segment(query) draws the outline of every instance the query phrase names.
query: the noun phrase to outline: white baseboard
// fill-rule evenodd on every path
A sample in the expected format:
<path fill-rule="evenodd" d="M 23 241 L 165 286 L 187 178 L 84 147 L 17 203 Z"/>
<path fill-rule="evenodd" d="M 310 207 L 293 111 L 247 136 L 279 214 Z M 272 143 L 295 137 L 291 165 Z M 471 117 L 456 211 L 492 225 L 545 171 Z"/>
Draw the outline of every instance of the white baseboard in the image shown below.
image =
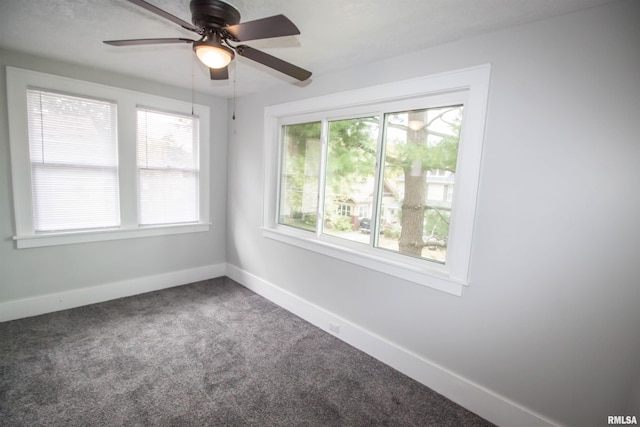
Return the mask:
<path fill-rule="evenodd" d="M 499 426 L 526 427 L 542 427 L 559 426 L 555 422 L 452 372 L 373 333 L 281 288 L 233 265 L 227 264 L 226 275 L 247 288 L 316 326 L 434 390 L 451 400 Z M 330 323 L 339 327 L 339 334 L 331 330 Z"/>
<path fill-rule="evenodd" d="M 90 287 L 5 302 L 0 303 L 0 322 L 44 314 L 139 294 L 172 287 L 225 275 L 226 264 L 213 264 L 210 265 L 137 278 Z"/>

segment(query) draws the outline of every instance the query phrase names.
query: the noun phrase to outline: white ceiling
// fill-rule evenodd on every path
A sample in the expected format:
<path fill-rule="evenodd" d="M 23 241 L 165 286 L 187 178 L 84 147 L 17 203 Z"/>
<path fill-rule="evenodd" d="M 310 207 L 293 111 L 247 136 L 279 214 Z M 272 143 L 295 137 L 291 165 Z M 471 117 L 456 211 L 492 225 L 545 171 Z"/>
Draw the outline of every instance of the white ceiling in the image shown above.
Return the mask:
<path fill-rule="evenodd" d="M 301 35 L 245 43 L 309 70 L 318 75 L 443 43 L 606 3 L 612 0 L 231 0 L 231 4 L 241 12 L 243 22 L 282 13 L 294 22 L 301 31 Z M 192 79 L 195 90 L 214 95 L 229 97 L 233 94 L 233 79 L 236 74 L 237 94 L 242 95 L 280 84 L 295 84 L 295 80 L 238 56 L 230 68 L 230 81 L 210 81 L 207 68 L 195 60 L 189 44 L 152 46 L 114 47 L 103 44 L 103 40 L 138 38 L 173 37 L 196 38 L 193 33 L 124 0 L 0 0 L 0 47 L 145 78 L 191 89 Z M 189 0 L 147 0 L 153 4 L 190 23 Z"/>

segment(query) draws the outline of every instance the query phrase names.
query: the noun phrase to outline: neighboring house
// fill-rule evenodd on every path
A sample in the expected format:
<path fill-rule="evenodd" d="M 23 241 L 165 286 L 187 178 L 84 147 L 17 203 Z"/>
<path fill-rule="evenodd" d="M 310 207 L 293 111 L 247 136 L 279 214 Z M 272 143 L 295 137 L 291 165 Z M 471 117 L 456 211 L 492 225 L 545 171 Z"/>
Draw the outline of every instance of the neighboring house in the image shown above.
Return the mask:
<path fill-rule="evenodd" d="M 370 219 L 374 209 L 373 191 L 374 185 L 373 179 L 371 176 L 361 183 L 353 186 L 349 195 L 343 195 L 335 196 L 333 200 L 333 214 L 351 218 L 354 230 L 359 229 L 361 219 L 365 218 Z M 425 199 L 427 206 L 447 211 L 451 210 L 455 176 L 453 172 L 441 170 L 428 171 L 426 177 L 427 181 Z M 398 228 L 400 223 L 402 201 L 404 197 L 404 182 L 403 175 L 392 179 L 388 178 L 384 180 L 384 184 L 381 205 L 381 217 L 384 228 Z"/>

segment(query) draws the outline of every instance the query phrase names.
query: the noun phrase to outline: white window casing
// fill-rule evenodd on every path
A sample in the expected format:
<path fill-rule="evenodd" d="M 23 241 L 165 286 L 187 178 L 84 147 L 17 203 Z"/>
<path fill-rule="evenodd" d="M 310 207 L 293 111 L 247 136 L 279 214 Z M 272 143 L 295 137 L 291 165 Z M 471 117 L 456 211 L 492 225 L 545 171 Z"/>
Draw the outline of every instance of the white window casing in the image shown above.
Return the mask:
<path fill-rule="evenodd" d="M 7 67 L 7 90 L 13 197 L 15 217 L 15 240 L 18 248 L 23 248 L 151 236 L 209 231 L 209 172 L 210 118 L 209 107 L 109 86 L 11 67 Z M 59 93 L 82 98 L 104 100 L 113 103 L 117 109 L 117 161 L 119 209 L 119 224 L 114 227 L 52 231 L 37 231 L 34 221 L 32 189 L 32 171 L 29 147 L 27 92 L 30 88 Z M 136 118 L 138 108 L 145 108 L 187 116 L 197 116 L 198 153 L 197 158 L 198 165 L 197 220 L 183 223 L 163 224 L 143 226 L 139 223 L 138 206 L 139 193 L 136 154 Z"/>
<path fill-rule="evenodd" d="M 263 235 L 268 238 L 330 256 L 455 295 L 461 295 L 463 288 L 470 284 L 469 271 L 488 97 L 490 77 L 490 64 L 401 81 L 282 104 L 265 107 L 265 157 Z M 441 264 L 386 251 L 326 235 L 320 232 L 312 233 L 278 223 L 280 161 L 282 157 L 280 132 L 283 126 L 318 121 L 325 123 L 329 120 L 383 114 L 387 112 L 432 108 L 462 103 L 464 110 L 458 152 L 455 188 L 453 196 L 446 264 Z"/>

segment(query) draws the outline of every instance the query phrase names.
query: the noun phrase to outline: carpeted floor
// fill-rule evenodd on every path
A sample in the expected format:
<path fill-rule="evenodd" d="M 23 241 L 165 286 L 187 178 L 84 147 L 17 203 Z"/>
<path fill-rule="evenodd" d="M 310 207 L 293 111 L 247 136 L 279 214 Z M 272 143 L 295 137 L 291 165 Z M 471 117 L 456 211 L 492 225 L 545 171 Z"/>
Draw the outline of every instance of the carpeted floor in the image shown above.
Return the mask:
<path fill-rule="evenodd" d="M 227 278 L 220 278 L 123 299 L 0 324 L 0 426 L 375 426 L 487 426 L 491 424 L 422 385 L 291 314 Z"/>

